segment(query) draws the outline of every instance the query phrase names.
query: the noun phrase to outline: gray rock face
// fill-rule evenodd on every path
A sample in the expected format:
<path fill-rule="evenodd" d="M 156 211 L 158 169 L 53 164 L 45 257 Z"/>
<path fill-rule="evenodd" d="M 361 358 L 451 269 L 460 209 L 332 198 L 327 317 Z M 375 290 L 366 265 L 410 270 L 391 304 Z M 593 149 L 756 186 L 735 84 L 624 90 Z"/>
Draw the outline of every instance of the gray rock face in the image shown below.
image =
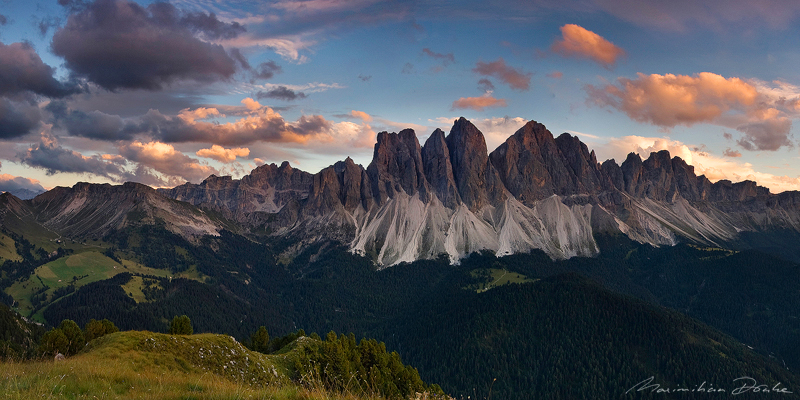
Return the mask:
<path fill-rule="evenodd" d="M 273 164 L 260 167 L 240 180 L 212 176 L 199 185 L 184 185 L 160 192 L 167 196 L 220 211 L 248 227 L 267 227 L 267 231 L 299 238 L 304 245 L 322 240 L 335 240 L 349 244 L 352 251 L 371 255 L 380 264 L 390 264 L 447 254 L 454 260 L 473 251 L 488 249 L 503 255 L 538 248 L 557 258 L 594 255 L 598 251 L 592 235 L 598 231 L 627 234 L 632 240 L 667 246 L 683 240 L 709 244 L 736 243 L 740 231 L 765 231 L 773 228 L 800 230 L 800 194 L 796 192 L 773 195 L 753 182 L 711 182 L 683 160 L 664 151 L 651 153 L 645 160 L 633 152 L 620 165 L 611 159 L 600 164 L 594 152 L 577 138 L 566 133 L 554 138 L 544 125 L 531 120 L 489 155 L 483 135 L 469 120 L 458 118 L 447 135 L 437 128 L 421 147 L 415 132 L 409 129 L 397 133 L 379 132 L 371 163 L 365 169 L 348 158 L 313 175 L 294 169 L 286 163 L 278 167 Z"/>
<path fill-rule="evenodd" d="M 389 198 L 393 198 L 397 193 L 402 192 L 412 195 L 419 193 L 421 199 L 427 202 L 430 191 L 425 178 L 420 145 L 413 130 L 407 129 L 398 133 L 382 132 L 378 134 L 373 156 L 373 160 L 367 168 L 367 173 L 371 181 L 373 196 L 378 204 L 384 204 Z"/>
<path fill-rule="evenodd" d="M 462 201 L 470 210 L 478 210 L 489 204 L 489 197 L 502 197 L 504 191 L 497 173 L 492 165 L 488 163 L 488 154 L 484 136 L 472 123 L 461 117 L 455 123 L 446 139 L 446 143 L 450 154 L 450 161 L 453 171 L 454 181 Z"/>
<path fill-rule="evenodd" d="M 198 185 L 189 183 L 170 189 L 159 189 L 159 192 L 168 197 L 218 211 L 228 218 L 245 223 L 251 220 L 252 213 L 259 212 L 276 213 L 288 202 L 308 197 L 313 181 L 313 176 L 306 172 L 292 168 L 288 162 L 283 162 L 279 167 L 275 164 L 266 164 L 258 167 L 240 180 L 234 180 L 229 176 L 221 177 L 211 176 Z"/>
<path fill-rule="evenodd" d="M 422 157 L 424 170 L 426 178 L 439 199 L 447 208 L 454 208 L 462 202 L 456 185 L 448 147 L 445 138 L 444 132 L 440 129 L 436 129 L 426 141 L 422 149 Z"/>

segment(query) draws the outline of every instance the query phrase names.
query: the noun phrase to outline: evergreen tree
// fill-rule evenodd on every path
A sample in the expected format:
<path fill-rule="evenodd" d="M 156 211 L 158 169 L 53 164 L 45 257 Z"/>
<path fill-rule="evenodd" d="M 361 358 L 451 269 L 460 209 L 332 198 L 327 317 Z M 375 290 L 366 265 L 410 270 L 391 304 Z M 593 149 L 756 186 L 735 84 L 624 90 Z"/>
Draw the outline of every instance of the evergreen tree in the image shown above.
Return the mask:
<path fill-rule="evenodd" d="M 86 342 L 84 334 L 78 325 L 72 320 L 66 319 L 61 322 L 58 329 L 62 331 L 69 343 L 67 351 L 64 355 L 72 355 L 76 354 L 85 346 Z"/>
<path fill-rule="evenodd" d="M 176 335 L 193 335 L 193 329 L 189 317 L 185 315 L 175 316 L 170 324 L 169 333 Z"/>
<path fill-rule="evenodd" d="M 100 321 L 94 320 L 96 319 L 91 319 L 84 327 L 86 343 L 92 340 L 111 333 L 118 332 L 119 330 L 114 323 L 107 319 L 104 319 Z"/>
<path fill-rule="evenodd" d="M 256 332 L 251 335 L 252 349 L 255 351 L 263 353 L 268 353 L 270 350 L 270 340 L 268 332 L 265 326 L 261 326 Z"/>
<path fill-rule="evenodd" d="M 69 347 L 69 341 L 62 330 L 58 328 L 54 328 L 43 335 L 39 349 L 39 352 L 45 355 L 53 356 L 58 353 L 67 354 Z"/>

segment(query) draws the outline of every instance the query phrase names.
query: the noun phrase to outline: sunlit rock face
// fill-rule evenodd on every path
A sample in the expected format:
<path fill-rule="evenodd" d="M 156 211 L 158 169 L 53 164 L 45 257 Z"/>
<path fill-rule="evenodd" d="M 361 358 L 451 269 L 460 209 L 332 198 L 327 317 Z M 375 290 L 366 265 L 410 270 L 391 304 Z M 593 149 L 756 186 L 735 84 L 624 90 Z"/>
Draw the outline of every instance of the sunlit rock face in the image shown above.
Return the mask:
<path fill-rule="evenodd" d="M 460 117 L 447 134 L 437 128 L 421 146 L 414 131 L 407 129 L 397 133 L 379 132 L 372 161 L 365 169 L 348 158 L 313 175 L 293 168 L 287 163 L 261 166 L 240 180 L 211 176 L 199 185 L 189 184 L 159 191 L 168 197 L 215 210 L 247 228 L 295 238 L 303 245 L 334 240 L 348 245 L 352 251 L 371 257 L 383 266 L 446 255 L 454 262 L 473 251 L 490 250 L 502 255 L 541 249 L 555 259 L 597 255 L 599 250 L 594 238 L 597 233 L 621 233 L 638 242 L 672 246 L 680 241 L 717 245 L 736 243 L 742 231 L 756 232 L 777 229 L 800 230 L 800 196 L 796 191 L 776 195 L 750 181 L 733 184 L 728 181 L 711 182 L 703 176 L 696 176 L 692 166 L 662 150 L 643 160 L 633 152 L 620 165 L 611 159 L 599 164 L 594 152 L 577 138 L 566 133 L 555 138 L 541 123 L 530 121 L 490 154 L 483 135 L 470 121 Z"/>

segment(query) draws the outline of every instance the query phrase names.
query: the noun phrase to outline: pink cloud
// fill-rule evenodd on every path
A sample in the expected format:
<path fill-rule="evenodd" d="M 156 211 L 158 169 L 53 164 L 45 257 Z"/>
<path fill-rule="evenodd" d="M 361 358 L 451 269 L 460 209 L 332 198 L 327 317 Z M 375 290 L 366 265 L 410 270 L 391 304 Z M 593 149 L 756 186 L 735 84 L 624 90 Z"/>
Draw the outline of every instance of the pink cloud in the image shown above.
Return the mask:
<path fill-rule="evenodd" d="M 227 149 L 218 145 L 212 145 L 212 147 L 207 149 L 201 149 L 196 152 L 196 155 L 201 157 L 214 159 L 223 163 L 229 163 L 235 161 L 237 157 L 246 157 L 250 154 L 250 150 L 247 148 L 235 148 Z"/>
<path fill-rule="evenodd" d="M 135 141 L 130 143 L 121 145 L 119 148 L 120 154 L 129 160 L 153 169 L 163 174 L 175 177 L 181 177 L 187 181 L 198 182 L 212 174 L 219 174 L 218 170 L 205 164 L 201 164 L 198 160 L 192 158 L 178 151 L 171 145 L 159 142 L 143 142 Z"/>
<path fill-rule="evenodd" d="M 563 73 L 559 71 L 555 71 L 546 75 L 548 77 L 556 79 L 560 79 L 563 77 Z"/>
<path fill-rule="evenodd" d="M 497 99 L 489 95 L 477 97 L 463 97 L 457 100 L 452 103 L 451 110 L 462 109 L 471 109 L 477 111 L 482 111 L 486 108 L 504 107 L 508 105 L 504 99 Z"/>
<path fill-rule="evenodd" d="M 553 43 L 551 50 L 563 56 L 586 58 L 590 59 L 606 67 L 614 66 L 618 58 L 624 54 L 623 50 L 599 35 L 580 26 L 573 24 L 568 24 L 561 27 L 562 38 Z"/>
<path fill-rule="evenodd" d="M 789 136 L 792 123 L 791 118 L 799 114 L 794 101 L 786 98 L 797 98 L 800 90 L 790 93 L 793 89 L 776 82 L 776 88 L 762 82 L 734 77 L 728 78 L 709 72 L 703 72 L 692 76 L 668 74 L 662 75 L 657 74 L 647 75 L 639 73 L 636 79 L 619 78 L 617 85 L 608 84 L 599 88 L 589 84 L 585 88 L 588 95 L 587 103 L 594 105 L 613 108 L 623 112 L 634 120 L 667 128 L 671 128 L 680 125 L 689 126 L 699 123 L 709 123 L 733 128 L 741 132 L 743 136 L 736 142 L 745 150 L 776 150 L 784 146 L 792 146 Z"/>
<path fill-rule="evenodd" d="M 506 64 L 502 57 L 496 61 L 487 63 L 486 62 L 478 61 L 473 71 L 481 75 L 494 77 L 507 84 L 513 89 L 522 90 L 529 90 L 532 73 L 525 73 L 506 65 Z"/>

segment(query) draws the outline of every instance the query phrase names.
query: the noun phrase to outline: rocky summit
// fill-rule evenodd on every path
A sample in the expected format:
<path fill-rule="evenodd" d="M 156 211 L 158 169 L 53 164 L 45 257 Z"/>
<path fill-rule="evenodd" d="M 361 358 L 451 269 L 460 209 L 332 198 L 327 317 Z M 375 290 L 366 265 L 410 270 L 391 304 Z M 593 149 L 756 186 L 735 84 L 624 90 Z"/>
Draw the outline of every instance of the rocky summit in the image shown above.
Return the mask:
<path fill-rule="evenodd" d="M 371 256 L 378 264 L 387 265 L 448 255 L 453 262 L 474 251 L 490 250 L 502 255 L 540 249 L 555 259 L 596 255 L 599 250 L 594 238 L 597 233 L 623 234 L 636 241 L 656 245 L 672 245 L 680 241 L 716 246 L 747 247 L 748 234 L 800 229 L 800 195 L 797 191 L 774 194 L 750 181 L 712 183 L 705 177 L 696 175 L 692 166 L 665 151 L 652 153 L 645 161 L 632 152 L 621 165 L 612 160 L 599 163 L 594 152 L 578 139 L 566 132 L 555 138 L 544 125 L 531 120 L 490 154 L 483 135 L 471 122 L 462 118 L 455 121 L 448 135 L 437 128 L 421 147 L 414 130 L 378 133 L 372 162 L 365 169 L 348 158 L 313 175 L 293 168 L 287 163 L 260 166 L 240 180 L 211 176 L 203 182 L 158 191 L 165 196 L 221 212 L 247 228 L 298 239 L 305 243 L 334 240 L 347 244 L 353 252 Z"/>

